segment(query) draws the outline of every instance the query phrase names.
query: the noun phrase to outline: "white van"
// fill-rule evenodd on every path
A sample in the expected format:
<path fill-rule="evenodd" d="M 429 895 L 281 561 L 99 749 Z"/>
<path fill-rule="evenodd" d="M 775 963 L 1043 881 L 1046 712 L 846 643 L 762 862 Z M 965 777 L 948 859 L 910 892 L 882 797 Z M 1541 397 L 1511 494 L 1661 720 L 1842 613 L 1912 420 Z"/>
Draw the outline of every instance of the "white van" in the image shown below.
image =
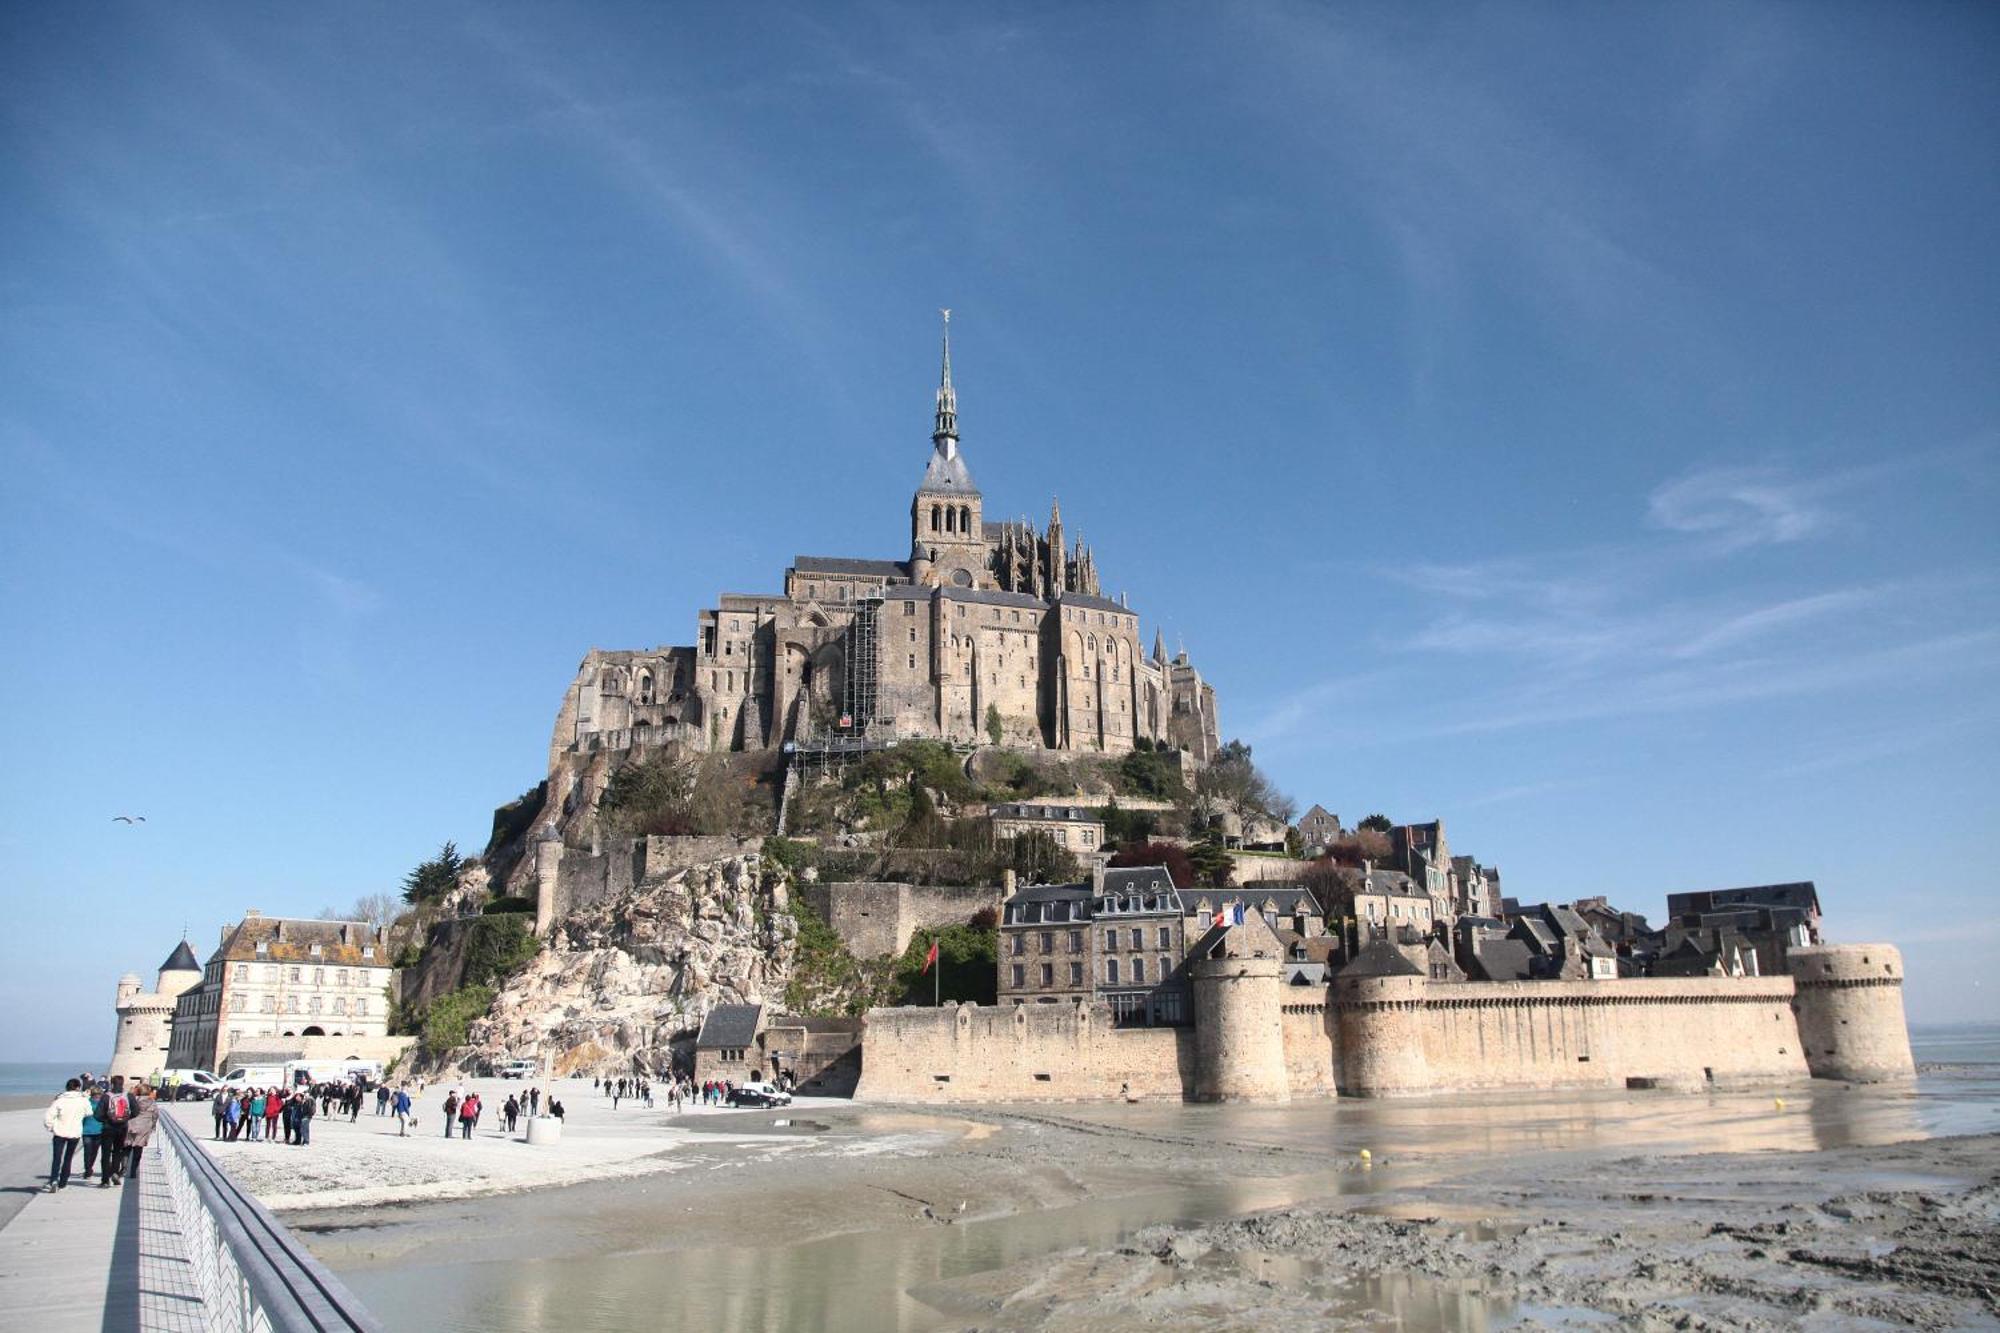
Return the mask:
<path fill-rule="evenodd" d="M 285 1065 L 245 1065 L 230 1071 L 221 1080 L 222 1086 L 238 1091 L 254 1088 L 280 1087 L 289 1086 L 288 1069 Z"/>
<path fill-rule="evenodd" d="M 156 1081 L 160 1086 L 174 1089 L 174 1096 L 179 1100 L 208 1099 L 223 1083 L 208 1070 L 196 1068 L 170 1068 L 160 1072 Z"/>
<path fill-rule="evenodd" d="M 497 1068 L 497 1075 L 503 1079 L 535 1079 L 540 1074 L 540 1062 L 532 1059 L 514 1059 L 501 1063 Z"/>

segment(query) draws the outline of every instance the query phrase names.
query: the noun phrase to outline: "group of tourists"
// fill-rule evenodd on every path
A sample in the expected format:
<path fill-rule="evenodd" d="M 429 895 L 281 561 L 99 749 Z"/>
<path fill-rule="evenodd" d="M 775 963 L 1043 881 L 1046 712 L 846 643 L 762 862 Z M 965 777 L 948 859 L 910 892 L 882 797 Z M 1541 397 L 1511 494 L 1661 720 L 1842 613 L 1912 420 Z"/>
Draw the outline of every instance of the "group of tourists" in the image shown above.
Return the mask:
<path fill-rule="evenodd" d="M 157 1125 L 157 1090 L 136 1079 L 128 1087 L 123 1075 L 100 1081 L 92 1074 L 70 1078 L 45 1113 L 44 1122 L 52 1137 L 51 1169 L 45 1191 L 53 1194 L 69 1185 L 78 1148 L 83 1148 L 83 1167 L 80 1178 L 88 1182 L 95 1174 L 99 1188 L 108 1188 L 138 1177 L 141 1158 Z"/>
<path fill-rule="evenodd" d="M 684 1105 L 727 1105 L 737 1086 L 733 1081 L 723 1079 L 695 1080 L 675 1075 L 666 1082 L 665 1097 L 670 1109 L 678 1113 Z M 620 1101 L 628 1097 L 634 1098 L 650 1109 L 654 1106 L 654 1086 L 649 1080 L 636 1077 L 610 1077 L 593 1078 L 593 1086 L 617 1108 Z M 779 1086 L 788 1087 L 786 1076 L 780 1075 Z"/>
<path fill-rule="evenodd" d="M 277 1143 L 281 1125 L 285 1145 L 306 1146 L 310 1144 L 312 1121 L 326 1110 L 330 1102 L 315 1095 L 315 1088 L 300 1086 L 288 1094 L 280 1088 L 218 1090 L 210 1100 L 215 1140 L 230 1142 L 242 1140 Z"/>
<path fill-rule="evenodd" d="M 483 1097 L 475 1090 L 460 1091 L 455 1087 L 448 1090 L 443 1103 L 444 1136 L 450 1138 L 456 1124 L 461 1140 L 469 1140 L 486 1110 Z M 539 1087 L 531 1087 L 519 1093 L 510 1093 L 498 1114 L 498 1131 L 507 1134 L 515 1133 L 521 1116 L 535 1117 L 542 1114 L 543 1093 Z M 560 1120 L 566 1115 L 562 1103 L 551 1095 L 546 1114 Z"/>

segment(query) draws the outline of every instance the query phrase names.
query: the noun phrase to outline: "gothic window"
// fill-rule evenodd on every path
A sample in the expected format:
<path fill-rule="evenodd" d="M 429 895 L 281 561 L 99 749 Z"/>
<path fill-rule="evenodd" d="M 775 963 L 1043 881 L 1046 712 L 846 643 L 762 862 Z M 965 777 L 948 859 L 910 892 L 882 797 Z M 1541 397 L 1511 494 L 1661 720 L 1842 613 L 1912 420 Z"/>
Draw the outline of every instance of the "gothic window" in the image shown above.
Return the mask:
<path fill-rule="evenodd" d="M 934 534 L 940 530 L 941 520 L 940 506 L 932 505 L 930 516 L 930 529 Z"/>
<path fill-rule="evenodd" d="M 641 671 L 638 680 L 638 701 L 642 704 L 651 704 L 654 700 L 654 681 L 651 673 Z"/>
<path fill-rule="evenodd" d="M 960 510 L 960 531 L 967 534 L 971 533 L 971 512 L 969 506 L 962 506 Z"/>

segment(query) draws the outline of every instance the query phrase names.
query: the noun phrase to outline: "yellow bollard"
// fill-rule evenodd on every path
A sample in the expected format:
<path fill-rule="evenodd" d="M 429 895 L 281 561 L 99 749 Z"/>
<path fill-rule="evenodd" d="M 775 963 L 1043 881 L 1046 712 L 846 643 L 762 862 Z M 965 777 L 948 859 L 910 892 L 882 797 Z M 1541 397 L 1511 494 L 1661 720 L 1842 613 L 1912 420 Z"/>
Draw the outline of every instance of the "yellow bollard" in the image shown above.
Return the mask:
<path fill-rule="evenodd" d="M 1369 1149 L 1363 1148 L 1359 1153 L 1359 1159 L 1365 1165 L 1372 1163 L 1372 1155 Z"/>
<path fill-rule="evenodd" d="M 1774 1099 L 1775 1109 L 1781 1112 L 1785 1109 L 1785 1101 L 1781 1098 Z"/>

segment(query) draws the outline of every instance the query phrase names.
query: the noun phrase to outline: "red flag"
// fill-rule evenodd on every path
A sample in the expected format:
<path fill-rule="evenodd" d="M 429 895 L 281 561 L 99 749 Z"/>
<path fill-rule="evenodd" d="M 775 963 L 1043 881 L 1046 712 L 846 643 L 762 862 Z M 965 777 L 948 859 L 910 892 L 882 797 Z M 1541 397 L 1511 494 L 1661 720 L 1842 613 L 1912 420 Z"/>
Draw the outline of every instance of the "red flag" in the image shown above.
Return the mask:
<path fill-rule="evenodd" d="M 938 944 L 934 939 L 927 953 L 923 969 L 920 971 L 920 975 L 928 972 L 938 959 Z"/>

